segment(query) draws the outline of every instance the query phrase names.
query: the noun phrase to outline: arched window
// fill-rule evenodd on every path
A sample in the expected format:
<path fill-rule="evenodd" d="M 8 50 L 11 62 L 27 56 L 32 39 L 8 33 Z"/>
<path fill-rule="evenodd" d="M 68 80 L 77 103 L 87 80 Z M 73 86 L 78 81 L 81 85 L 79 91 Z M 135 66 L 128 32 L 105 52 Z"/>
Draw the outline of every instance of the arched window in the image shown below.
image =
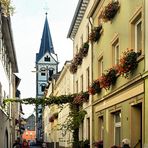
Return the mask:
<path fill-rule="evenodd" d="M 41 91 L 44 92 L 46 87 L 46 83 L 43 83 L 39 86 L 41 86 Z"/>
<path fill-rule="evenodd" d="M 46 74 L 46 69 L 47 68 L 43 67 L 39 70 L 41 71 L 41 76 L 45 76 Z"/>

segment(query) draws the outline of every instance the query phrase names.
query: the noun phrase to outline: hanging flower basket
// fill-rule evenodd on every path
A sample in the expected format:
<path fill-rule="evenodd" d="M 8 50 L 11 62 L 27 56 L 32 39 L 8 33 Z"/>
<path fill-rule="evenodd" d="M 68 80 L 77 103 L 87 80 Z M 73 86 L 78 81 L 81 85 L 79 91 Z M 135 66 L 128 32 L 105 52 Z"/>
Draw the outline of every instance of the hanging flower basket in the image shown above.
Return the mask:
<path fill-rule="evenodd" d="M 101 24 L 97 27 L 95 27 L 89 35 L 89 40 L 92 42 L 97 42 L 100 38 L 102 31 L 102 24 Z"/>
<path fill-rule="evenodd" d="M 92 85 L 89 87 L 88 91 L 90 95 L 95 95 L 96 93 L 100 93 L 101 91 L 100 83 L 98 79 L 94 81 L 93 81 Z"/>
<path fill-rule="evenodd" d="M 89 43 L 88 42 L 84 43 L 84 44 L 82 48 L 80 48 L 80 54 L 84 57 L 86 57 L 88 53 L 89 45 Z"/>
<path fill-rule="evenodd" d="M 140 52 L 135 53 L 133 49 L 129 50 L 128 48 L 123 54 L 123 56 L 120 60 L 120 62 L 118 66 L 117 64 L 118 73 L 121 75 L 125 77 L 128 77 L 131 72 L 132 72 L 137 68 L 138 64 L 137 60 L 138 56 L 142 53 Z"/>
<path fill-rule="evenodd" d="M 105 7 L 101 15 L 101 16 L 105 23 L 106 22 L 112 20 L 116 14 L 120 7 L 119 2 L 117 1 L 113 1 L 111 2 L 106 6 Z"/>
<path fill-rule="evenodd" d="M 70 69 L 69 69 L 72 74 L 76 73 L 77 71 L 77 67 L 76 63 L 72 62 L 70 66 Z"/>
<path fill-rule="evenodd" d="M 77 66 L 82 64 L 82 61 L 83 57 L 81 53 L 77 53 L 79 54 L 76 54 L 74 58 L 74 62 Z"/>
<path fill-rule="evenodd" d="M 82 104 L 83 102 L 87 102 L 89 99 L 89 93 L 87 92 L 82 92 L 76 96 L 73 101 L 74 104 Z"/>

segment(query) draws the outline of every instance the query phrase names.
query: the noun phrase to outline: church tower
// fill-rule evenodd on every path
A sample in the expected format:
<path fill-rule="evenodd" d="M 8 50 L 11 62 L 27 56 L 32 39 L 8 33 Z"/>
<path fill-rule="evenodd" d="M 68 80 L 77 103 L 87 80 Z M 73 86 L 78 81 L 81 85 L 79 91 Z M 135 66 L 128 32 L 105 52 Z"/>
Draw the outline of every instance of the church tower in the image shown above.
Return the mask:
<path fill-rule="evenodd" d="M 57 54 L 55 54 L 55 53 L 52 40 L 50 31 L 48 23 L 47 14 L 46 12 L 46 16 L 43 30 L 40 47 L 39 51 L 40 52 L 36 54 L 36 98 L 38 99 L 43 97 L 44 96 L 44 92 L 47 85 L 49 85 L 51 78 L 53 74 L 57 74 L 58 70 L 58 61 Z M 36 108 L 36 136 L 38 141 L 42 141 L 43 137 L 42 117 L 42 105 L 38 105 Z"/>

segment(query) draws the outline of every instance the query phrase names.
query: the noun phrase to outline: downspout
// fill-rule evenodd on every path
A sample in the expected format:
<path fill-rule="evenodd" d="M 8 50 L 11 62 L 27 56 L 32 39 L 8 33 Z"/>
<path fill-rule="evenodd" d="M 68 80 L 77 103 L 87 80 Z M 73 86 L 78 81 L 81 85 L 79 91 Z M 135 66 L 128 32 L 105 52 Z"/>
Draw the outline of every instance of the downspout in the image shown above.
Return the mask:
<path fill-rule="evenodd" d="M 90 72 L 91 70 L 91 75 L 90 80 L 92 81 L 90 81 L 92 84 L 93 80 L 93 44 L 91 41 L 91 67 Z M 93 100 L 92 102 L 93 97 L 92 94 L 90 98 L 91 100 L 90 110 L 91 114 L 90 112 L 92 119 L 90 120 L 91 124 L 90 122 L 91 127 L 93 127 L 93 120 L 94 122 L 93 115 L 93 105 L 92 107 Z M 93 138 L 94 134 L 93 135 L 94 131 L 93 130 L 95 129 L 91 128 L 92 130 L 91 129 L 90 142 L 90 148 L 92 148 L 92 145 L 94 137 Z M 91 26 L 91 32 L 93 29 L 93 25 L 91 21 L 91 17 L 87 18 L 89 19 L 89 22 Z"/>
<path fill-rule="evenodd" d="M 74 40 L 70 35 L 70 39 L 71 39 L 73 43 L 73 46 L 72 49 L 73 47 L 72 51 L 73 49 L 73 53 L 72 57 L 74 57 Z M 72 89 L 74 95 L 74 73 L 72 76 L 72 81 L 73 85 L 72 83 L 73 87 L 73 91 Z"/>
<path fill-rule="evenodd" d="M 146 125 L 148 124 L 148 100 L 147 101 L 148 93 L 147 89 L 148 87 L 148 51 L 147 53 L 148 49 L 148 26 L 147 28 L 148 20 L 148 1 L 146 0 L 144 0 L 144 19 L 143 17 L 144 23 L 144 30 L 143 28 L 144 32 L 144 56 L 145 54 L 144 59 L 145 64 L 144 62 L 145 69 L 144 71 L 145 71 L 143 75 L 144 79 L 144 140 L 142 141 L 144 145 L 143 144 L 144 148 L 148 148 L 148 133 L 146 132 L 148 128 Z"/>

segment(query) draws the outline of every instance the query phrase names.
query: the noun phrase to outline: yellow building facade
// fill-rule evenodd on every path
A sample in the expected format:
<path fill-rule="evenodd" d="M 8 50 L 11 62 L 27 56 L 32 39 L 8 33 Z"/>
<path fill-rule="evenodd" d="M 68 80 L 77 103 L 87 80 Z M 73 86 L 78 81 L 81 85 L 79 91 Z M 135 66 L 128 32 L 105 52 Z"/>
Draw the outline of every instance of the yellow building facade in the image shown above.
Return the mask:
<path fill-rule="evenodd" d="M 88 17 L 93 21 L 93 27 L 102 26 L 101 33 L 100 37 L 98 41 L 92 43 L 93 57 L 93 81 L 98 79 L 101 83 L 101 91 L 97 94 L 93 96 L 93 115 L 92 113 L 93 121 L 93 128 L 94 141 L 103 141 L 104 148 L 110 147 L 114 145 L 121 146 L 122 139 L 129 139 L 131 147 L 144 147 L 145 141 L 145 131 L 144 116 L 145 108 L 144 99 L 145 95 L 144 90 L 144 81 L 143 77 L 144 67 L 144 52 L 145 54 L 144 45 L 144 1 L 139 0 L 133 1 L 123 1 L 121 0 L 117 1 L 101 0 L 94 4 L 90 12 Z M 103 76 L 112 68 L 117 68 L 116 66 L 123 62 L 122 58 L 125 56 L 125 52 L 128 50 L 132 49 L 134 53 L 141 52 L 137 59 L 139 65 L 125 78 L 125 73 L 120 75 L 118 72 L 116 82 L 108 87 L 105 81 Z M 115 15 L 110 9 L 114 9 L 113 8 L 118 10 L 114 10 Z M 120 71 L 122 69 L 116 69 Z"/>
<path fill-rule="evenodd" d="M 67 131 L 61 126 L 65 124 L 65 123 L 70 111 L 68 103 L 67 104 L 55 105 L 53 104 L 49 106 L 46 106 L 44 110 L 44 141 L 48 143 L 49 146 L 56 146 L 57 145 L 62 148 L 68 147 L 67 148 L 71 147 L 72 143 L 72 133 L 69 131 Z M 70 61 L 66 61 L 58 77 L 52 81 L 48 89 L 47 97 L 53 95 L 53 96 L 57 96 L 73 94 L 73 77 L 69 70 L 70 65 Z M 57 117 L 52 120 L 52 118 L 54 114 L 57 114 Z"/>
<path fill-rule="evenodd" d="M 89 102 L 83 104 L 82 108 L 87 112 L 83 121 L 80 126 L 79 133 L 79 140 L 86 141 L 84 140 L 89 140 L 91 148 L 96 146 L 94 145 L 98 143 L 103 143 L 103 148 L 109 148 L 115 145 L 121 147 L 123 139 L 128 139 L 131 147 L 142 148 L 147 148 L 148 144 L 147 123 L 148 125 L 147 92 L 148 82 L 147 78 L 148 62 L 147 58 L 148 56 L 147 50 L 148 44 L 148 30 L 147 26 L 148 20 L 147 18 L 148 14 L 148 2 L 145 0 L 136 0 L 132 1 L 126 0 L 79 0 L 70 28 L 68 34 L 68 38 L 72 39 L 73 43 L 73 58 L 69 68 L 66 73 L 64 68 L 54 86 L 53 92 L 54 96 L 59 96 L 65 94 L 71 94 L 89 91 Z M 67 143 L 71 141 L 71 134 L 63 131 L 58 131 L 57 135 L 60 147 L 70 147 L 71 145 Z M 57 124 L 62 123 L 67 116 L 68 108 L 65 107 L 64 110 L 59 113 Z M 89 50 L 84 52 L 84 48 Z"/>

